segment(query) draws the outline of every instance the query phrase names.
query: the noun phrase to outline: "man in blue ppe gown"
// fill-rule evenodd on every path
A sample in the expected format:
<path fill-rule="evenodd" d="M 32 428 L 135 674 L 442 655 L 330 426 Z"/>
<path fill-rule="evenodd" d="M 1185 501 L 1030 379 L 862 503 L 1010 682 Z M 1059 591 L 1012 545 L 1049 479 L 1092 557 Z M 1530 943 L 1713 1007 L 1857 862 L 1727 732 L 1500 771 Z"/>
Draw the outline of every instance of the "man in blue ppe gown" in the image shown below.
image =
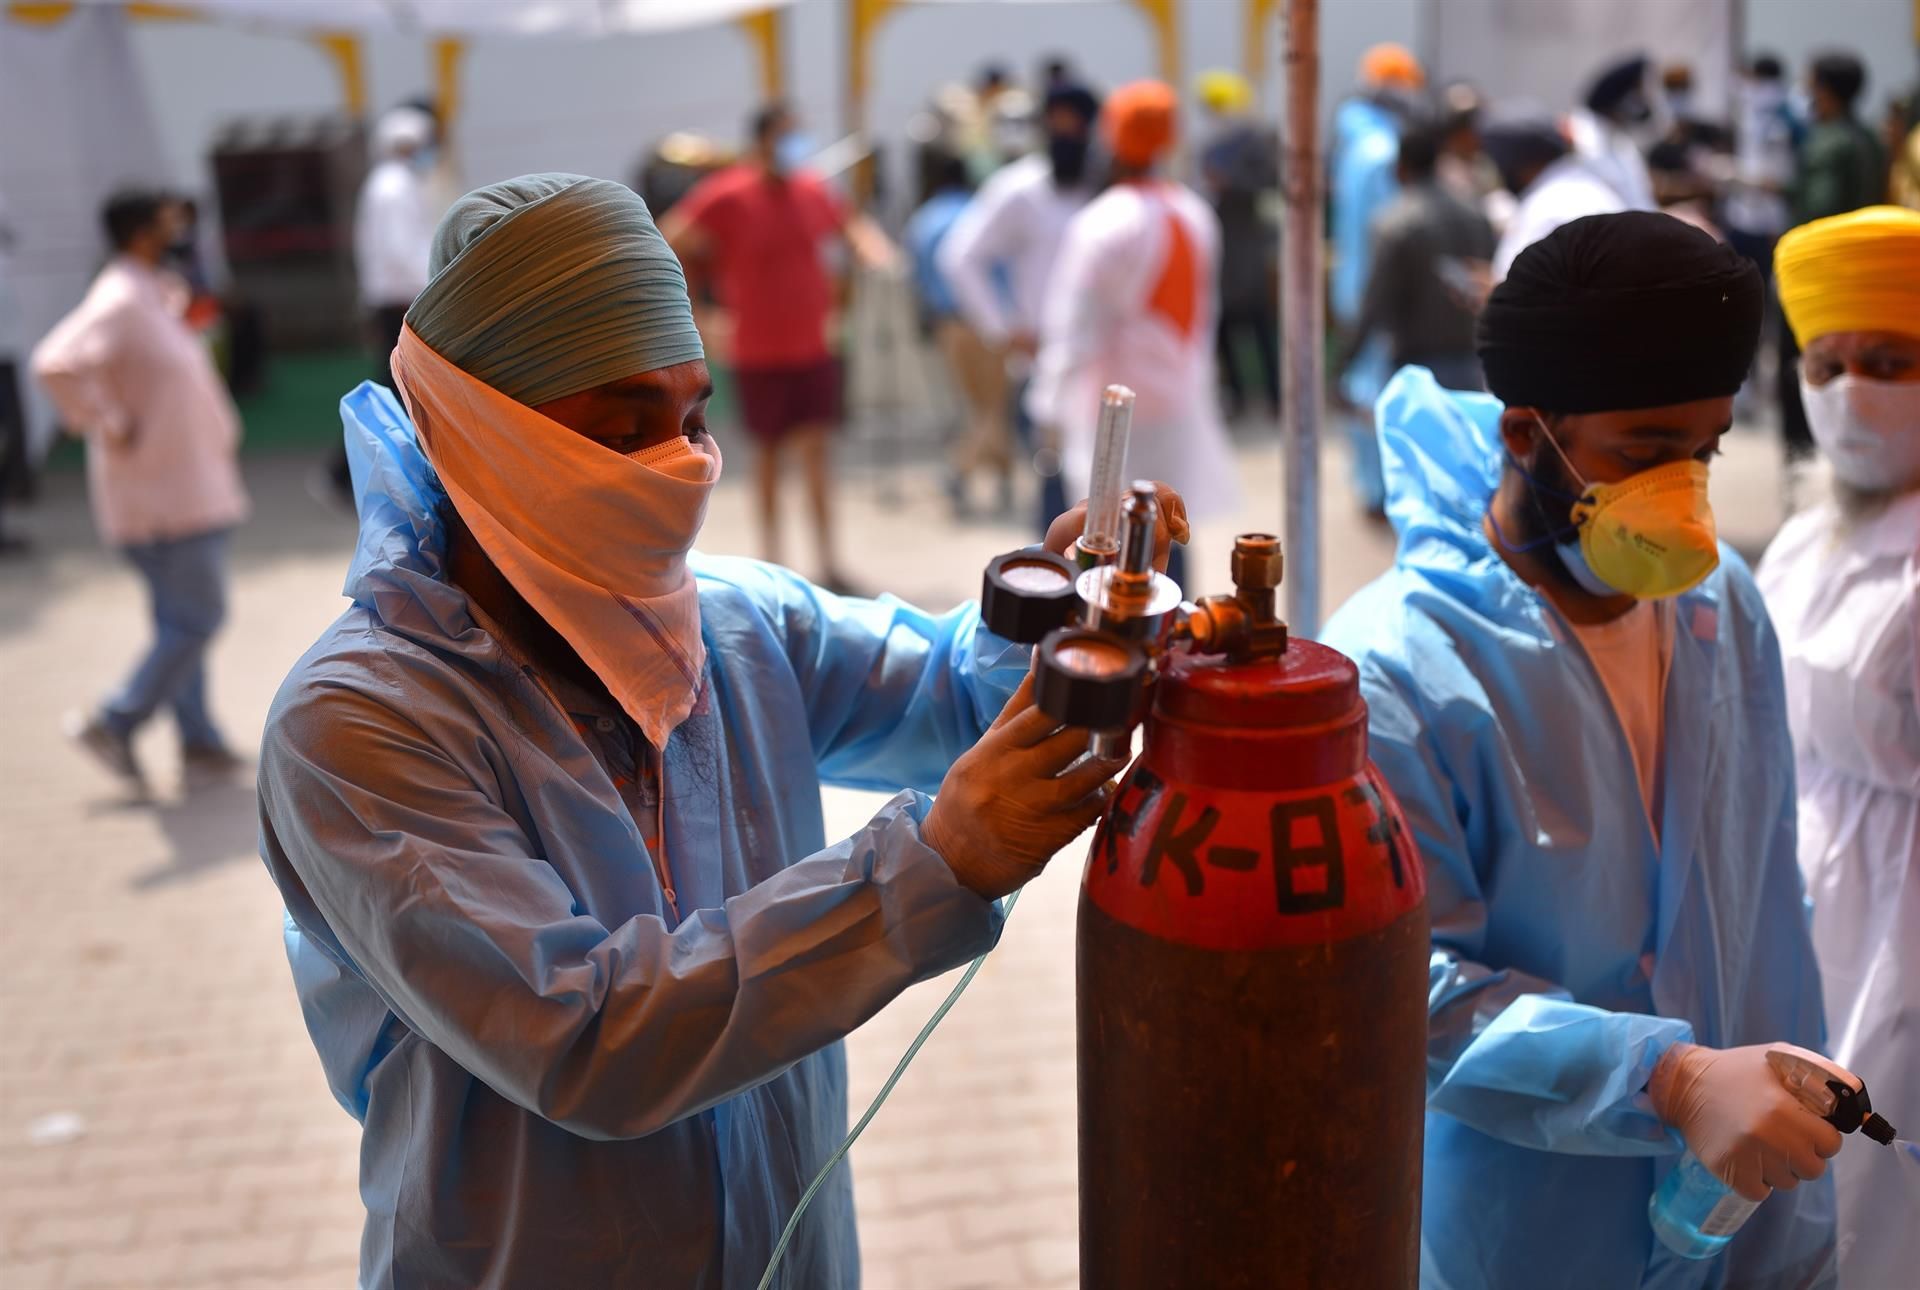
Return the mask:
<path fill-rule="evenodd" d="M 1359 593 L 1328 624 L 1326 640 L 1360 661 L 1373 757 L 1399 797 L 1428 866 L 1433 926 L 1422 1258 L 1424 1290 L 1791 1287 L 1831 1284 L 1834 1203 L 1824 1166 L 1840 1135 L 1792 1102 L 1765 1067 L 1765 1044 L 1821 1045 L 1820 991 L 1796 862 L 1793 769 L 1777 643 L 1748 568 L 1714 538 L 1704 481 L 1755 346 L 1763 299 L 1756 271 L 1706 235 L 1662 214 L 1627 213 L 1574 220 L 1521 254 L 1482 315 L 1477 347 L 1495 397 L 1444 392 L 1422 368 L 1403 369 L 1384 392 L 1377 411 L 1399 549 L 1395 568 Z M 1648 1220 L 1649 1198 L 1686 1149 L 1762 1206 L 1720 1256 L 1690 1262 L 1657 1243 Z"/>
<path fill-rule="evenodd" d="M 1424 86 L 1424 73 L 1412 54 L 1398 45 L 1384 44 L 1370 47 L 1360 60 L 1358 92 L 1341 103 L 1335 114 L 1329 158 L 1330 203 L 1328 236 L 1333 246 L 1328 288 L 1331 319 L 1342 332 L 1351 332 L 1359 323 L 1375 257 L 1374 226 L 1399 193 L 1396 171 L 1400 137 Z M 1357 350 L 1336 382 L 1342 402 L 1357 407 L 1367 407 L 1379 393 L 1390 371 L 1387 341 L 1379 337 Z M 1377 514 L 1383 508 L 1384 494 L 1378 450 L 1365 419 L 1349 414 L 1346 419 L 1352 454 L 1352 482 L 1362 509 Z"/>
<path fill-rule="evenodd" d="M 837 599 L 780 568 L 687 555 L 719 462 L 702 422 L 710 387 L 677 261 L 630 190 L 577 176 L 531 176 L 468 195 L 436 236 L 435 279 L 413 308 L 394 361 L 411 416 L 385 391 L 364 385 L 342 402 L 362 524 L 345 613 L 292 670 L 268 718 L 260 777 L 263 856 L 287 903 L 287 945 L 305 1017 L 336 1098 L 363 1124 L 361 1287 L 754 1287 L 802 1189 L 846 1130 L 844 1036 L 907 986 L 989 949 L 1001 926 L 994 898 L 1017 888 L 1100 812 L 1114 764 L 1070 767 L 1085 733 L 1057 732 L 1028 700 L 1025 653 L 986 633 L 971 606 L 935 617 L 896 602 Z M 859 1283 L 851 1183 L 842 1169 L 800 1226 L 779 1285 L 842 1288 Z M 904 790 L 852 838 L 827 846 L 818 793 L 821 782 Z"/>

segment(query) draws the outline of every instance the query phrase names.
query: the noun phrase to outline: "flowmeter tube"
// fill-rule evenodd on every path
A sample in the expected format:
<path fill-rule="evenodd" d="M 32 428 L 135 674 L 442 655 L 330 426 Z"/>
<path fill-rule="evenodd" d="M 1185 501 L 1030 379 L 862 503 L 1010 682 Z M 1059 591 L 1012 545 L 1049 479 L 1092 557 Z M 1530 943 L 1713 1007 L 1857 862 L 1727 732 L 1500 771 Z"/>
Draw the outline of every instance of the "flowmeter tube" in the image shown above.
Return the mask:
<path fill-rule="evenodd" d="M 1107 386 L 1102 394 L 1093 452 L 1085 526 L 1079 543 L 1083 559 L 1090 563 L 1110 563 L 1120 550 L 1122 505 L 1127 492 L 1126 460 L 1131 423 L 1136 396 L 1128 386 L 1115 384 Z"/>

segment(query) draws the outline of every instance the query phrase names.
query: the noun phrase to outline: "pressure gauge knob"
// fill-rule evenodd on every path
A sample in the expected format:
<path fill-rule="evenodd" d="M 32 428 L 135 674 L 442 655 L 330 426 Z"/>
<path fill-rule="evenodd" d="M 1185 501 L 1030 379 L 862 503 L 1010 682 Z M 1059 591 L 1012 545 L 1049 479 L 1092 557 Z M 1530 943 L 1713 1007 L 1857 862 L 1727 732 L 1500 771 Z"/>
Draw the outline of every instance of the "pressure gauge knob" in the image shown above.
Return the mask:
<path fill-rule="evenodd" d="M 1035 701 L 1043 711 L 1064 725 L 1099 731 L 1129 729 L 1145 717 L 1148 703 L 1149 654 L 1140 643 L 1090 628 L 1070 627 L 1053 632 L 1040 644 L 1035 661 Z"/>
<path fill-rule="evenodd" d="M 1002 555 L 989 563 L 984 576 L 981 600 L 982 619 L 990 632 L 1017 644 L 1039 644 L 1048 634 L 1073 622 L 1082 605 L 1074 585 L 1078 572 L 1065 558 L 1034 548 Z"/>

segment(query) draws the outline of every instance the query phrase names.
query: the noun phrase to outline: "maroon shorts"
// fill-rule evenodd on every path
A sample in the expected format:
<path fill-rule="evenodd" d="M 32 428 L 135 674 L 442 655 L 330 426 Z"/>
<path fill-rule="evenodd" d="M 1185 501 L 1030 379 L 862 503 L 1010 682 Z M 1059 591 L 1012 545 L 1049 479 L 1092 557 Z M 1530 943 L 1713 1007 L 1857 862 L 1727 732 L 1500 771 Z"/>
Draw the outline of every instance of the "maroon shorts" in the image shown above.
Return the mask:
<path fill-rule="evenodd" d="M 837 426 L 841 410 L 841 366 L 836 359 L 828 358 L 815 363 L 792 367 L 749 367 L 736 369 L 735 376 L 744 426 L 754 438 L 772 443 L 805 426 Z"/>

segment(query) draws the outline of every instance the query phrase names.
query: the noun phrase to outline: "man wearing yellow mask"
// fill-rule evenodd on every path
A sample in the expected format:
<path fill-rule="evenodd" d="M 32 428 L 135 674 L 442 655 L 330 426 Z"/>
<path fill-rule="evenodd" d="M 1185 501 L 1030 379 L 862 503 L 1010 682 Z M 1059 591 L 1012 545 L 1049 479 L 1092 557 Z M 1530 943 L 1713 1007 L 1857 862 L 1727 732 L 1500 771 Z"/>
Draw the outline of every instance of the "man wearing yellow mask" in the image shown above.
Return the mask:
<path fill-rule="evenodd" d="M 774 566 L 690 554 L 722 461 L 703 420 L 711 386 L 679 263 L 631 190 L 574 175 L 532 175 L 473 192 L 454 205 L 435 235 L 433 279 L 411 308 L 393 362 L 406 409 L 369 384 L 342 401 L 362 527 L 345 613 L 295 667 L 273 705 L 260 758 L 261 851 L 287 905 L 286 942 L 306 1022 L 337 1100 L 363 1125 L 361 1287 L 751 1290 L 783 1224 L 847 1127 L 843 1037 L 907 986 L 987 950 L 1001 926 L 994 900 L 1023 884 L 1102 811 L 1117 763 L 1084 762 L 1085 732 L 1059 731 L 1030 703 L 1026 652 L 988 635 L 971 605 L 937 617 L 900 603 L 837 598 Z M 780 1284 L 838 1288 L 859 1282 L 850 1182 L 840 1170 L 797 1231 Z M 852 838 L 826 845 L 820 782 L 904 790 Z"/>
<path fill-rule="evenodd" d="M 1809 429 L 1832 474 L 1831 497 L 1788 521 L 1757 572 L 1783 643 L 1789 717 L 1798 753 L 1799 858 L 1814 903 L 1813 926 L 1835 1058 L 1866 1080 L 1876 1108 L 1899 1129 L 1920 1123 L 1920 825 L 1920 211 L 1879 205 L 1802 225 L 1781 238 L 1775 259 L 1782 304 L 1802 351 L 1801 378 Z M 1893 1152 L 1866 1148 L 1848 1149 L 1835 1164 L 1842 1284 L 1865 1287 L 1911 1284 L 1920 1268 L 1920 1226 L 1914 1222 L 1912 1168 Z"/>
<path fill-rule="evenodd" d="M 1755 348 L 1764 298 L 1756 268 L 1700 231 L 1660 213 L 1622 213 L 1574 220 L 1522 252 L 1484 310 L 1476 344 L 1493 396 L 1447 392 L 1418 367 L 1396 375 L 1376 409 L 1398 551 L 1396 568 L 1357 595 L 1328 625 L 1327 640 L 1360 661 L 1373 757 L 1399 796 L 1428 867 L 1433 926 L 1422 1268 L 1424 1289 L 1799 1287 L 1824 1284 L 1833 1243 L 1832 1183 L 1821 1179 L 1840 1134 L 1795 1104 L 1766 1066 L 1767 1044 L 1821 1045 L 1821 1002 L 1794 853 L 1793 771 L 1776 643 L 1754 582 L 1736 554 L 1716 543 L 1705 478 Z M 1778 1190 L 1717 1257 L 1685 1260 L 1655 1240 L 1647 1205 L 1686 1148 L 1747 1197 Z"/>

